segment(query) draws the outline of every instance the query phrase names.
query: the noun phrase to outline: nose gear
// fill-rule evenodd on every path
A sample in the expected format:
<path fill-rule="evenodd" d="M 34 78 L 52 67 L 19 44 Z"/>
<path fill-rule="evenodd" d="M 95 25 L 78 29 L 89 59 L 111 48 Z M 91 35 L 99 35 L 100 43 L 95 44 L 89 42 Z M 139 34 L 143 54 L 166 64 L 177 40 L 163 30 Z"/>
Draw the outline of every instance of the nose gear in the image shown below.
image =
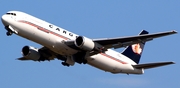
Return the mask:
<path fill-rule="evenodd" d="M 5 27 L 6 31 L 7 30 L 6 34 L 7 36 L 11 36 L 13 33 L 17 34 L 18 33 L 15 29 L 14 31 L 14 27 L 13 29 L 10 25 L 6 26 Z"/>

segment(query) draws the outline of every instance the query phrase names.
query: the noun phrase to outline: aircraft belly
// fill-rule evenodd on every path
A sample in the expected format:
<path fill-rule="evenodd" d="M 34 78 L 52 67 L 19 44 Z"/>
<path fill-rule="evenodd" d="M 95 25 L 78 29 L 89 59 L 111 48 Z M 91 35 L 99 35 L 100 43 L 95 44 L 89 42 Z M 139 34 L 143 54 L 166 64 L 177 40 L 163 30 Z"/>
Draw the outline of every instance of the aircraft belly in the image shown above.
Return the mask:
<path fill-rule="evenodd" d="M 114 60 L 111 59 L 107 57 L 100 55 L 102 54 L 99 54 L 95 55 L 87 59 L 88 60 L 88 64 L 99 69 L 109 72 L 114 73 L 118 73 L 133 74 L 142 74 L 143 72 L 143 70 L 141 69 L 135 69 L 131 66 L 133 65 L 127 64 L 123 64 Z"/>
<path fill-rule="evenodd" d="M 88 64 L 100 69 L 105 71 L 112 72 L 116 72 L 117 68 L 117 64 L 122 64 L 118 62 L 108 58 L 99 54 L 98 54 L 96 55 L 95 55 L 89 58 L 88 60 Z"/>

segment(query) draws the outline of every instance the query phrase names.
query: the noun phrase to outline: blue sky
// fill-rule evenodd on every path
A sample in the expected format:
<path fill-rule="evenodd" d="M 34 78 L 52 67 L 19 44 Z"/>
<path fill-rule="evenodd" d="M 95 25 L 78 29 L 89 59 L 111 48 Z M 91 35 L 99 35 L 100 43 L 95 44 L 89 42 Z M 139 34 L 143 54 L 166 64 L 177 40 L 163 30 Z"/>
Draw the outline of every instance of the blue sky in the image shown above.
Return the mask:
<path fill-rule="evenodd" d="M 21 51 L 22 47 L 26 45 L 30 45 L 39 48 L 42 46 L 32 42 L 16 35 L 6 36 L 6 31 L 1 23 L 0 25 L 0 33 L 1 47 L 0 52 L 1 56 L 0 59 L 0 88 L 14 88 L 12 87 L 20 88 L 63 88 L 61 87 L 70 88 L 93 88 L 99 87 L 108 88 L 155 88 L 176 88 L 180 87 L 180 79 L 179 75 L 180 73 L 179 69 L 180 65 L 179 54 L 179 47 L 180 43 L 179 39 L 180 35 L 178 34 L 173 35 L 153 40 L 147 43 L 143 54 L 140 63 L 144 63 L 162 61 L 172 61 L 176 62 L 176 64 L 158 68 L 146 70 L 144 75 L 137 75 L 115 74 L 108 73 L 95 68 L 88 65 L 82 65 L 76 64 L 72 67 L 65 67 L 61 65 L 61 61 L 58 60 L 41 62 L 25 61 L 19 61 L 14 59 L 21 57 Z M 180 0 L 105 0 L 75 0 L 70 1 L 68 0 L 40 0 L 36 1 L 30 0 L 3 0 L 0 4 L 0 15 L 2 15 L 8 11 L 15 10 L 22 11 L 44 20 L 75 33 L 81 35 L 86 36 L 90 38 L 105 38 L 125 36 L 136 35 L 143 29 L 147 30 L 151 33 L 173 30 L 180 31 Z M 117 49 L 120 53 L 123 49 Z"/>

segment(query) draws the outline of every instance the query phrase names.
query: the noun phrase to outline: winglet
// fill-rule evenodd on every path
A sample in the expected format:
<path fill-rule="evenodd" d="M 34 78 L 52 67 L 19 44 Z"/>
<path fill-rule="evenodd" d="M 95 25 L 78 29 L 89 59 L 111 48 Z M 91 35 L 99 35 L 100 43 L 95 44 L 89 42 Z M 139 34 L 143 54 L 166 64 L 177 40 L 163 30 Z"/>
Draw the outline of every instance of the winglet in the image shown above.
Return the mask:
<path fill-rule="evenodd" d="M 172 29 L 172 33 L 179 33 L 177 31 L 173 30 Z"/>

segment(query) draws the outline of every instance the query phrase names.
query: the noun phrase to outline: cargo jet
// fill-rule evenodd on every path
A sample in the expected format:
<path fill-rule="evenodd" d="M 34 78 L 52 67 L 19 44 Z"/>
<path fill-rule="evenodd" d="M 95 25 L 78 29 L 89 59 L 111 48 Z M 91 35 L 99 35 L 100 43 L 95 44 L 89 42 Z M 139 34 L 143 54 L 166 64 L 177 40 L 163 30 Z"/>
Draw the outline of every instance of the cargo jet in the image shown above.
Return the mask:
<path fill-rule="evenodd" d="M 121 37 L 111 38 L 107 38 L 91 39 L 84 36 L 81 36 L 73 33 L 57 26 L 42 20 L 30 15 L 23 12 L 17 11 L 10 11 L 3 15 L 1 19 L 4 26 L 7 31 L 7 36 L 9 36 L 13 34 L 15 34 L 32 41 L 42 45 L 42 47 L 40 48 L 35 48 L 31 46 L 24 46 L 22 49 L 22 53 L 23 57 L 17 58 L 18 60 L 27 61 L 25 60 L 42 61 L 48 61 L 52 60 L 57 59 L 62 61 L 62 65 L 67 66 L 72 66 L 76 63 L 81 64 L 88 64 L 92 66 L 107 72 L 110 72 L 116 74 L 116 73 L 133 74 L 142 74 L 144 73 L 144 69 L 148 69 L 166 65 L 173 64 L 175 63 L 173 62 L 161 62 L 151 63 L 139 64 L 140 59 L 142 54 L 145 43 L 154 39 L 155 38 L 161 37 L 177 33 L 176 31 L 172 31 L 162 32 L 150 34 L 145 30 L 143 30 L 138 34 L 140 35 Z M 116 48 L 121 48 L 123 47 L 127 47 L 120 53 L 115 51 L 110 48 L 118 49 Z"/>

